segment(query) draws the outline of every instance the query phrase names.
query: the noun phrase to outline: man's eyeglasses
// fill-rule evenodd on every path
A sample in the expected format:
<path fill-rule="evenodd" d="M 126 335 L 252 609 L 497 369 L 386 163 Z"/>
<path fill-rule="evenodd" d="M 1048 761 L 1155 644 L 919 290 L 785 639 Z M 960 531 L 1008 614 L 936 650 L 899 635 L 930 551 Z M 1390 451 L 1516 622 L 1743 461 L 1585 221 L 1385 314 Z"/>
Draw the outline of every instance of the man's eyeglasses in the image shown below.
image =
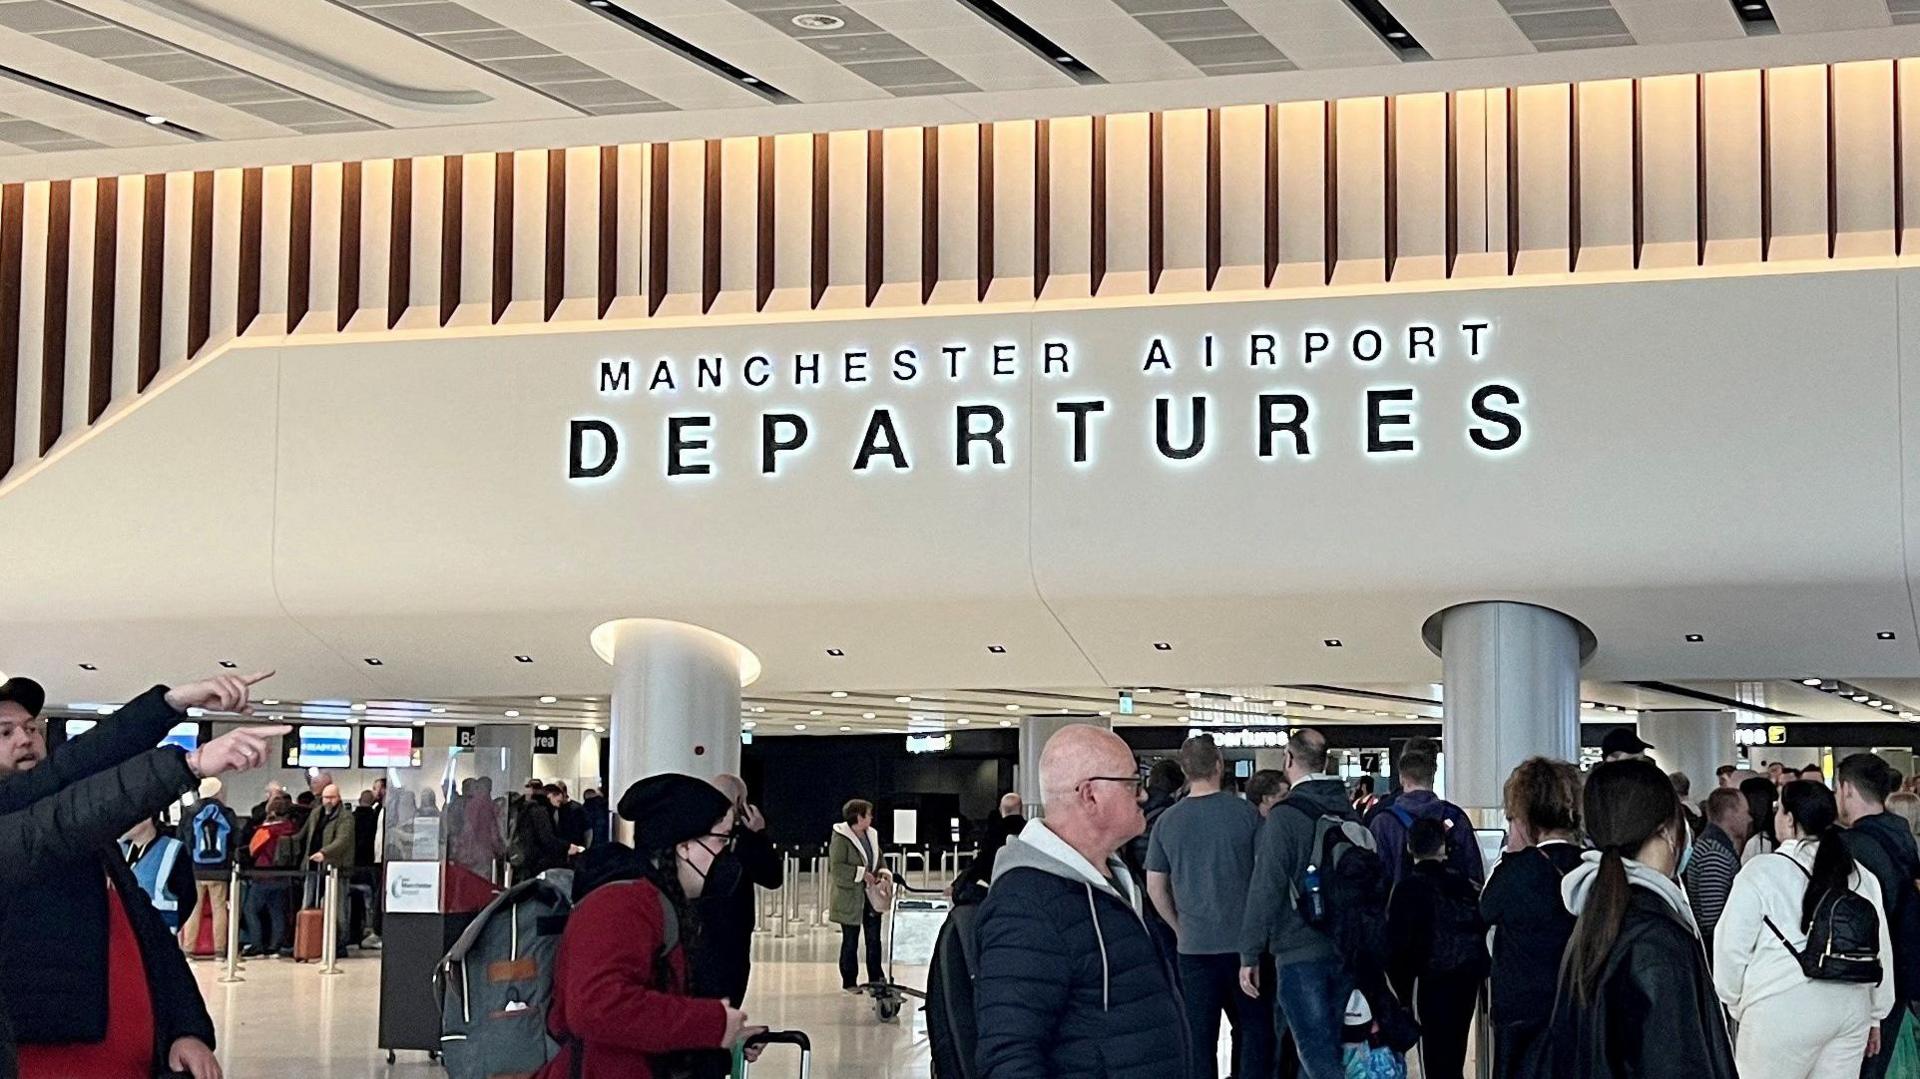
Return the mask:
<path fill-rule="evenodd" d="M 1136 774 L 1135 776 L 1099 776 L 1089 777 L 1083 781 L 1082 786 L 1098 782 L 1110 782 L 1128 785 L 1131 789 L 1131 793 L 1137 795 L 1141 787 L 1142 781 Z"/>

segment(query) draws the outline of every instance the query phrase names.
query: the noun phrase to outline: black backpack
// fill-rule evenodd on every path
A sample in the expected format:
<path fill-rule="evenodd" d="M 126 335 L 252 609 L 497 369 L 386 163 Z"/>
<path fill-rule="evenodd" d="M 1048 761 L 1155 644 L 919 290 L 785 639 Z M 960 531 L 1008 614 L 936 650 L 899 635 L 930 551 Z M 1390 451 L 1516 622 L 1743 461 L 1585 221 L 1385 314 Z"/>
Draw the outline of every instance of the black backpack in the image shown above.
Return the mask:
<path fill-rule="evenodd" d="M 1449 869 L 1446 878 L 1435 883 L 1431 946 L 1426 965 L 1426 973 L 1484 976 L 1490 971 L 1490 959 L 1486 945 L 1487 925 L 1480 911 L 1478 899 L 1470 880 L 1456 870 Z"/>
<path fill-rule="evenodd" d="M 938 936 L 927 977 L 926 1013 L 925 1017 L 933 1079 L 977 1079 L 978 1071 L 975 1056 L 978 1032 L 974 1008 L 973 978 L 977 955 L 974 927 L 979 911 L 978 903 L 955 903 Z"/>
<path fill-rule="evenodd" d="M 1879 916 L 1866 898 L 1849 888 L 1833 888 L 1820 897 L 1808 930 L 1808 943 L 1804 950 L 1795 949 L 1769 917 L 1764 920 L 1766 925 L 1796 959 L 1808 980 L 1878 985 L 1886 975 L 1878 959 L 1881 927 Z M 1811 874 L 1798 860 L 1779 851 L 1785 857 L 1811 881 Z"/>
<path fill-rule="evenodd" d="M 1314 831 L 1308 857 L 1298 877 L 1290 883 L 1298 911 L 1306 924 L 1330 936 L 1338 954 L 1355 974 L 1384 969 L 1390 950 L 1386 924 L 1389 890 L 1385 870 L 1372 832 L 1360 823 L 1358 815 L 1351 811 L 1313 815 L 1298 802 L 1280 802 L 1314 819 Z"/>

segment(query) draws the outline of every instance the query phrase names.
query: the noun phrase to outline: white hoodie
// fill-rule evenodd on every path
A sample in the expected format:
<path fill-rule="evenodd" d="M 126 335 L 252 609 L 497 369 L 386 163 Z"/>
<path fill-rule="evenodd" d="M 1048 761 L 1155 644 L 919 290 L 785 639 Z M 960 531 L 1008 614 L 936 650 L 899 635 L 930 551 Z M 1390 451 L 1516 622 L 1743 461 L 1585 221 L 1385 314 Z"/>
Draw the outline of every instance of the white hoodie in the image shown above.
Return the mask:
<path fill-rule="evenodd" d="M 1737 1022 L 1757 1002 L 1802 986 L 1819 985 L 1823 991 L 1859 993 L 1864 1019 L 1868 1010 L 1875 1021 L 1887 1017 L 1894 1004 L 1894 968 L 1890 945 L 1891 932 L 1877 878 L 1856 868 L 1849 886 L 1872 904 L 1881 924 L 1879 958 L 1885 976 L 1878 986 L 1809 982 L 1796 959 L 1765 924 L 1767 918 L 1796 949 L 1805 949 L 1808 935 L 1801 928 L 1801 907 L 1808 883 L 1807 875 L 1787 862 L 1789 858 L 1810 871 L 1818 849 L 1818 840 L 1798 839 L 1782 842 L 1778 853 L 1756 857 L 1738 873 L 1715 931 L 1713 969 L 1716 991 Z"/>

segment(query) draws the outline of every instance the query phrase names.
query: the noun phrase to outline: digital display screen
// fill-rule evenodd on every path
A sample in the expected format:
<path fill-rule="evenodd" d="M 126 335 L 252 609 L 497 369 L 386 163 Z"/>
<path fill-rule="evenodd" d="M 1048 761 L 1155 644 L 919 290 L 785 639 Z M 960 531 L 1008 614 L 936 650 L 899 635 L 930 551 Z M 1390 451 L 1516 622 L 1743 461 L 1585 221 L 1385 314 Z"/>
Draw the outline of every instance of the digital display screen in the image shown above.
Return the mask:
<path fill-rule="evenodd" d="M 308 726 L 300 726 L 296 732 L 297 738 L 287 739 L 286 766 L 293 767 L 347 768 L 352 766 L 352 728 L 347 726 Z"/>
<path fill-rule="evenodd" d="M 368 726 L 362 729 L 361 766 L 367 768 L 405 768 L 419 766 L 419 753 L 414 744 L 415 729 L 411 727 Z"/>
<path fill-rule="evenodd" d="M 76 718 L 64 720 L 64 730 L 66 738 L 71 739 L 83 734 L 97 726 L 97 721 L 92 719 L 82 719 Z"/>
<path fill-rule="evenodd" d="M 175 746 L 183 750 L 190 752 L 198 748 L 200 743 L 200 723 L 193 721 L 188 721 L 175 725 L 160 742 L 161 746 Z"/>

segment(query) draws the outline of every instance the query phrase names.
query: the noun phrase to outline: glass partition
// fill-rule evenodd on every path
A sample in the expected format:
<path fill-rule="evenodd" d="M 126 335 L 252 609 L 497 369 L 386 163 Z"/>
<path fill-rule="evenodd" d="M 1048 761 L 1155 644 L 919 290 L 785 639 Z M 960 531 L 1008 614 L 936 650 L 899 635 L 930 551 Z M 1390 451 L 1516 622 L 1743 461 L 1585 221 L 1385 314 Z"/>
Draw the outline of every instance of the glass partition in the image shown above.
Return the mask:
<path fill-rule="evenodd" d="M 507 882 L 508 799 L 515 767 L 528 767 L 514 762 L 512 750 L 496 747 L 421 749 L 418 767 L 390 767 L 384 770 L 388 783 L 385 830 L 386 910 L 391 913 L 460 913 L 480 910 Z"/>

